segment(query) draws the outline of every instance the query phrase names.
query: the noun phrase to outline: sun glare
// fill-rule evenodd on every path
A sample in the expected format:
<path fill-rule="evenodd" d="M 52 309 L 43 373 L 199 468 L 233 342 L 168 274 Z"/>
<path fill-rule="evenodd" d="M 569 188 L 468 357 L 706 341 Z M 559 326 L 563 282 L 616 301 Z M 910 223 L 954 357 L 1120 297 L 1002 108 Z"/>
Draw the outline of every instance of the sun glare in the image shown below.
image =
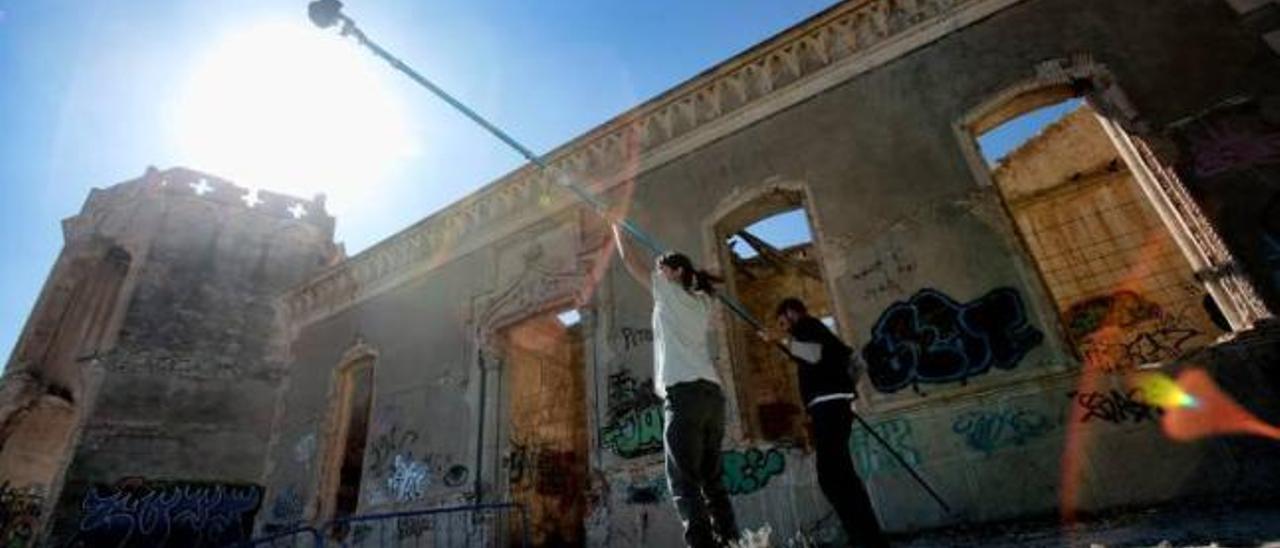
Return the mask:
<path fill-rule="evenodd" d="M 313 193 L 326 192 L 336 206 L 360 201 L 361 195 L 372 191 L 418 149 L 400 99 L 387 84 L 391 71 L 352 42 L 302 24 L 277 23 L 260 25 L 227 35 L 212 46 L 198 62 L 181 93 L 172 118 L 182 156 L 189 167 L 228 178 L 241 185 L 308 197 Z"/>

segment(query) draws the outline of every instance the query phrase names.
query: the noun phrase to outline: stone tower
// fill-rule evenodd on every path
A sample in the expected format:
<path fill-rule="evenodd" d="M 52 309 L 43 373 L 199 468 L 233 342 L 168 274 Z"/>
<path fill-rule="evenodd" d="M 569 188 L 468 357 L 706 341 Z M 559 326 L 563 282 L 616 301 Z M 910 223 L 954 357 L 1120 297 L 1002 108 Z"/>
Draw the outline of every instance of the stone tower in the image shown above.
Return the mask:
<path fill-rule="evenodd" d="M 182 167 L 161 171 L 151 168 L 139 179 L 92 191 L 79 214 L 63 221 L 65 243 L 0 380 L 0 485 L 16 504 L 1 525 L 0 545 L 33 544 L 46 537 L 51 545 L 110 545 L 182 546 L 213 545 L 248 534 L 261 501 L 261 475 L 288 353 L 276 298 L 288 288 L 341 259 L 342 250 L 333 243 L 334 219 L 325 212 L 323 197 L 304 200 L 262 191 L 252 204 L 247 189 Z M 147 520 L 129 514 L 148 512 Z"/>

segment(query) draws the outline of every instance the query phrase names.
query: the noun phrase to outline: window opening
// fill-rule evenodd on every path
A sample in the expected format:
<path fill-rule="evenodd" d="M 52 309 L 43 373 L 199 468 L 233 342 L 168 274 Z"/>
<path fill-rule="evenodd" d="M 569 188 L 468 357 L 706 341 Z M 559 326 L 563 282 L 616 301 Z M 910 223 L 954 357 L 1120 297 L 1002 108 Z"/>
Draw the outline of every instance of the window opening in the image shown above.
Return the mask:
<path fill-rule="evenodd" d="M 528 511 L 531 542 L 538 546 L 580 545 L 585 540 L 585 530 L 588 457 L 587 410 L 588 404 L 584 373 L 585 351 L 583 331 L 578 311 L 573 309 L 555 313 L 544 313 L 522 321 L 504 330 L 500 339 L 504 356 L 504 383 L 512 394 L 506 401 L 510 433 L 506 465 L 512 500 L 522 503 Z"/>
<path fill-rule="evenodd" d="M 359 506 L 360 489 L 374 388 L 373 381 L 373 357 L 361 359 L 342 373 L 339 396 L 339 400 L 342 410 L 339 416 L 340 433 L 339 442 L 334 448 L 338 453 L 337 481 L 331 496 L 332 519 L 356 514 Z M 345 532 L 338 531 L 339 536 Z"/>
<path fill-rule="evenodd" d="M 1081 99 L 1069 99 L 1023 113 L 976 137 L 995 183 L 1055 303 L 1066 332 L 1085 367 L 1107 371 L 1127 370 L 1143 364 L 1168 360 L 1212 341 L 1221 332 L 1204 305 L 1205 291 L 1195 279 L 1193 271 L 1101 125 L 1093 108 Z"/>
<path fill-rule="evenodd" d="M 832 305 L 822 271 L 812 229 L 809 223 L 803 194 L 797 191 L 779 190 L 754 200 L 728 215 L 717 225 L 727 266 L 724 273 L 730 288 L 752 314 L 772 326 L 776 306 L 785 297 L 798 297 L 804 301 L 813 315 L 820 318 L 832 316 Z M 730 321 L 730 353 L 742 422 L 747 436 L 772 441 L 807 442 L 803 419 L 803 408 L 794 365 L 771 345 L 761 342 L 750 327 L 741 322 Z"/>

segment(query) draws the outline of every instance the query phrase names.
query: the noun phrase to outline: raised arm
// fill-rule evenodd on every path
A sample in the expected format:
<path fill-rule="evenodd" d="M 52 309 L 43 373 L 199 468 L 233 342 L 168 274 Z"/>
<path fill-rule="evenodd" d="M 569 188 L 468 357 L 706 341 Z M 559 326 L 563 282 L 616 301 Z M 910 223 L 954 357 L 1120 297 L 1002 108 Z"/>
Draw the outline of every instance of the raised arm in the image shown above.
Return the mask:
<path fill-rule="evenodd" d="M 624 230 L 615 222 L 612 226 L 615 244 L 624 266 L 630 275 L 647 290 L 652 291 L 651 283 L 652 268 L 648 260 L 628 235 L 623 234 Z"/>

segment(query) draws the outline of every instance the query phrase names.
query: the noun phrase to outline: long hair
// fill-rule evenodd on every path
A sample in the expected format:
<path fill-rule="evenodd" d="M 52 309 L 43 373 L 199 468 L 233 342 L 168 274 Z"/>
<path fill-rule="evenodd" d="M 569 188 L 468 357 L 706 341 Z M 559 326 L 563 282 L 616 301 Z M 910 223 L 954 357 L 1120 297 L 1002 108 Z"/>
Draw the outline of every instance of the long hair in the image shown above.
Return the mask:
<path fill-rule="evenodd" d="M 680 281 L 682 286 L 686 291 L 695 292 L 700 292 L 710 295 L 716 294 L 713 284 L 723 283 L 724 279 L 710 274 L 704 270 L 695 269 L 691 260 L 686 256 L 677 252 L 668 252 L 661 255 L 658 260 L 659 264 L 680 271 Z"/>

